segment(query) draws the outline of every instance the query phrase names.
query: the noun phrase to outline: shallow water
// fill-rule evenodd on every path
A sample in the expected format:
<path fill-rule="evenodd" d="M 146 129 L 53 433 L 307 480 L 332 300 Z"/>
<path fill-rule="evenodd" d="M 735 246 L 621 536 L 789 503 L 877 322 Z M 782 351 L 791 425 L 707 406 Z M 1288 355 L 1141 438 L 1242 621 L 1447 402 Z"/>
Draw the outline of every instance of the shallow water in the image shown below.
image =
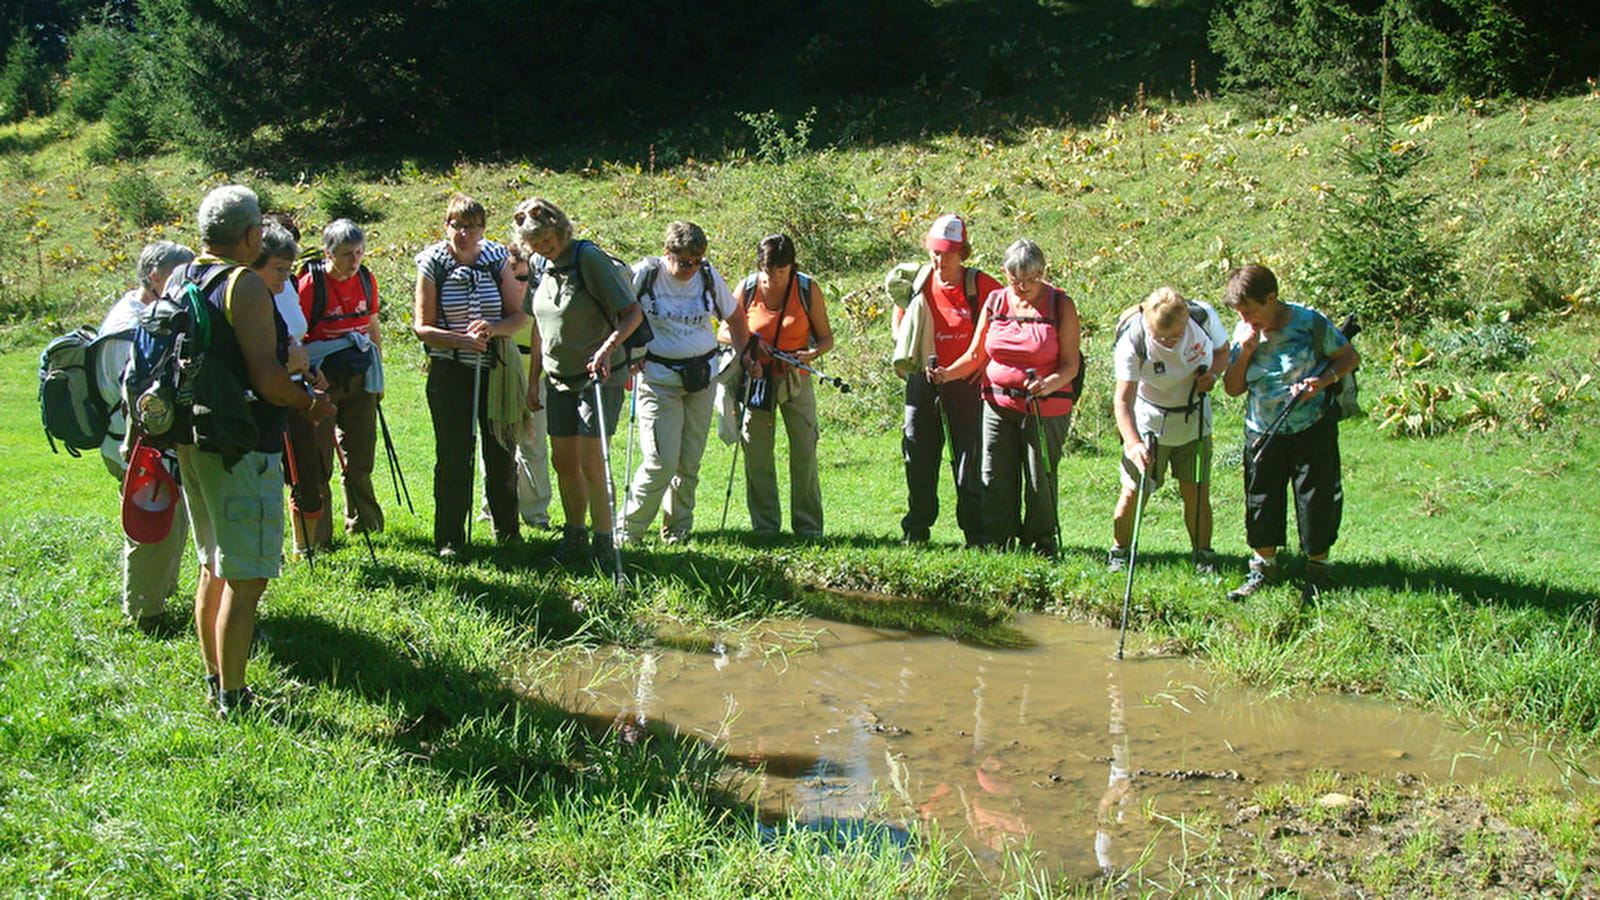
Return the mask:
<path fill-rule="evenodd" d="M 1043 863 L 1076 875 L 1132 865 L 1162 829 L 1158 849 L 1175 853 L 1178 829 L 1159 827 L 1199 813 L 1216 813 L 1261 785 L 1293 781 L 1319 769 L 1384 779 L 1469 782 L 1491 776 L 1549 776 L 1518 752 L 1452 728 L 1439 717 L 1369 698 L 1327 695 L 1284 699 L 1239 687 L 1215 688 L 1200 667 L 1185 659 L 1113 659 L 1115 633 L 1040 616 L 1023 616 L 1016 624 L 1035 644 L 1024 649 L 986 649 L 939 638 L 818 621 L 787 622 L 739 647 L 709 652 L 604 650 L 569 662 L 555 700 L 573 711 L 612 718 L 622 729 L 663 728 L 709 740 L 756 776 L 743 776 L 764 814 L 787 815 L 803 823 L 869 820 L 891 825 L 932 820 L 961 840 L 980 861 L 995 861 L 1003 847 L 1028 842 Z"/>

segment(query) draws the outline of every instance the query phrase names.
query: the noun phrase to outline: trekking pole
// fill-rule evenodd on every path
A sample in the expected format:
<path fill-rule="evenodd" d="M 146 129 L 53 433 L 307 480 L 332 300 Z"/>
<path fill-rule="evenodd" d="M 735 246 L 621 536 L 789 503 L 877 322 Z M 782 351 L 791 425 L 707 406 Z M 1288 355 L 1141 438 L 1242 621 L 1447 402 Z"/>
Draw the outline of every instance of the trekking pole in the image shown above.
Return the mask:
<path fill-rule="evenodd" d="M 1292 394 L 1289 401 L 1270 424 L 1256 445 L 1251 463 L 1259 463 L 1267 446 L 1280 431 L 1291 412 L 1301 403 L 1305 396 L 1304 392 Z M 1362 329 L 1355 313 L 1351 313 L 1338 328 L 1348 341 L 1358 335 Z M 1332 364 L 1332 358 L 1324 358 L 1305 378 L 1320 378 Z M 1320 348 L 1314 348 L 1315 352 L 1321 353 Z"/>
<path fill-rule="evenodd" d="M 483 353 L 479 353 L 474 366 L 473 394 L 471 412 L 469 451 L 472 457 L 467 498 L 475 497 L 477 457 L 481 454 L 477 446 L 479 408 L 481 389 Z M 469 546 L 472 540 L 473 516 L 469 507 L 466 524 L 466 542 Z"/>
<path fill-rule="evenodd" d="M 604 468 L 607 497 L 611 509 L 608 518 L 612 520 L 611 525 L 615 528 L 616 501 L 609 456 L 609 439 L 605 425 L 602 383 L 600 378 L 594 378 L 590 380 L 593 387 L 601 451 Z M 612 548 L 614 559 L 614 581 L 620 592 L 625 590 L 625 580 L 623 571 L 621 551 L 613 532 Z"/>
<path fill-rule="evenodd" d="M 631 497 L 631 481 L 633 473 L 632 465 L 637 402 L 638 379 L 642 379 L 642 372 L 635 375 L 630 381 L 629 387 L 630 401 L 630 415 L 626 448 L 625 465 L 624 499 Z M 620 509 L 613 509 L 613 519 L 620 520 L 622 513 Z"/>
<path fill-rule="evenodd" d="M 733 480 L 736 473 L 739 452 L 743 442 L 743 425 L 745 413 L 748 404 L 750 391 L 750 380 L 746 373 L 742 378 L 744 385 L 743 398 L 738 403 L 738 409 L 736 419 L 736 437 L 735 448 L 730 467 L 725 494 L 724 504 L 719 531 L 725 531 L 733 486 Z"/>
<path fill-rule="evenodd" d="M 847 394 L 851 392 L 851 386 L 839 378 L 826 375 L 802 361 L 793 354 L 773 348 L 768 348 L 768 355 L 772 358 L 811 374 L 824 384 L 831 384 L 842 393 Z"/>
<path fill-rule="evenodd" d="M 1052 510 L 1054 514 L 1056 547 L 1056 552 L 1060 553 L 1061 537 L 1059 519 L 1059 486 L 1057 482 L 1056 467 L 1047 453 L 1043 431 L 1043 420 L 1040 410 L 1040 403 L 1038 397 L 1029 393 L 1030 410 L 1034 420 L 1036 435 L 1036 447 L 1041 457 L 1041 462 L 1050 475 L 1052 491 Z M 1037 369 L 1030 368 L 1024 371 L 1030 381 L 1037 377 Z"/>
<path fill-rule="evenodd" d="M 1140 529 L 1147 496 L 1148 474 L 1149 467 L 1155 464 L 1156 444 L 1157 438 L 1153 432 L 1145 432 L 1144 443 L 1148 459 L 1140 474 L 1133 532 L 1129 550 L 1126 584 L 1123 602 L 1117 654 L 1116 659 L 1123 660 L 1124 648 Z"/>
<path fill-rule="evenodd" d="M 286 428 L 282 433 L 284 448 L 284 458 L 288 473 L 291 490 L 291 507 L 305 539 L 305 557 L 310 571 L 314 574 L 315 569 L 314 537 L 311 532 L 304 514 L 295 501 L 295 494 L 300 484 L 297 463 L 289 433 Z"/>
<path fill-rule="evenodd" d="M 404 501 L 410 513 L 416 515 L 398 458 L 397 452 L 384 414 L 381 399 L 377 404 L 378 417 L 391 473 L 391 480 L 395 490 L 397 504 L 401 499 L 403 491 Z"/>
<path fill-rule="evenodd" d="M 344 450 L 336 435 L 333 442 L 336 455 L 341 471 L 342 480 L 348 481 L 348 465 Z M 372 563 L 376 567 L 377 561 L 371 537 L 369 531 L 364 528 L 360 532 L 363 538 Z"/>

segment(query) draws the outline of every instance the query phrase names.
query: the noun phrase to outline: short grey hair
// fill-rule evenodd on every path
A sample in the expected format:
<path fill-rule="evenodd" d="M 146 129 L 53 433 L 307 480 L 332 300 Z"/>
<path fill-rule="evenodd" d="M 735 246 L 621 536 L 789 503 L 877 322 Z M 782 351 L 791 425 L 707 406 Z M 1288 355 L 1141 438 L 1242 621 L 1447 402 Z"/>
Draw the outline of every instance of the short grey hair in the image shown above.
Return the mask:
<path fill-rule="evenodd" d="M 146 245 L 140 253 L 137 264 L 138 283 L 142 287 L 158 294 L 163 289 L 163 285 L 156 285 L 151 282 L 152 277 L 160 271 L 174 269 L 193 260 L 196 255 L 192 249 L 172 241 L 162 240 Z"/>
<path fill-rule="evenodd" d="M 292 233 L 284 226 L 275 222 L 271 222 L 263 227 L 262 246 L 260 254 L 252 264 L 252 268 L 259 268 L 272 259 L 282 259 L 295 260 L 299 254 L 299 247 Z"/>
<path fill-rule="evenodd" d="M 230 247 L 242 243 L 251 227 L 261 226 L 262 216 L 258 197 L 253 191 L 241 185 L 227 185 L 215 189 L 206 196 L 200 205 L 197 216 L 198 230 L 203 244 L 212 247 Z"/>
<path fill-rule="evenodd" d="M 353 244 L 364 245 L 366 241 L 363 230 L 348 218 L 341 218 L 333 221 L 324 228 L 322 234 L 322 245 L 324 253 L 329 256 L 333 255 L 340 247 Z"/>
<path fill-rule="evenodd" d="M 664 239 L 664 249 L 666 253 L 676 256 L 691 255 L 703 256 L 707 253 L 708 243 L 706 235 L 702 228 L 693 222 L 685 221 L 674 221 L 667 226 Z"/>
<path fill-rule="evenodd" d="M 1002 268 L 1007 275 L 1019 278 L 1029 278 L 1040 277 L 1044 274 L 1046 267 L 1044 255 L 1039 246 L 1030 240 L 1023 238 L 1016 241 L 1007 248 L 1003 257 Z"/>

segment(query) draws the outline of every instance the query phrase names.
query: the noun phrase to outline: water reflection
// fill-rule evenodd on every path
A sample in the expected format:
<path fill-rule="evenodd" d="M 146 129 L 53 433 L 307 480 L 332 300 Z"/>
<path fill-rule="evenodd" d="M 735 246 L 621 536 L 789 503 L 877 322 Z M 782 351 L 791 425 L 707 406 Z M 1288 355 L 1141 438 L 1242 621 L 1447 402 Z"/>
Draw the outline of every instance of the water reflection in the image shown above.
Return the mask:
<path fill-rule="evenodd" d="M 788 625 L 790 636 L 766 635 L 707 653 L 608 650 L 570 664 L 558 697 L 579 712 L 612 717 L 624 739 L 635 739 L 647 726 L 695 734 L 723 748 L 736 767 L 757 773 L 752 785 L 760 810 L 806 825 L 836 829 L 840 823 L 936 823 L 959 836 L 980 860 L 994 860 L 1004 848 L 1025 842 L 1046 861 L 1081 876 L 1125 867 L 1138 859 L 1157 831 L 1147 810 L 1167 819 L 1218 811 L 1259 784 L 1295 779 L 1317 769 L 1391 778 L 1469 781 L 1494 774 L 1527 772 L 1525 761 L 1446 727 L 1442 720 L 1366 698 L 1327 696 L 1285 700 L 1242 689 L 1215 690 L 1201 670 L 1184 659 L 1113 660 L 1107 631 L 1029 616 L 1018 623 L 1035 643 L 1016 651 L 974 647 L 946 639 L 817 622 Z M 811 629 L 806 639 L 791 636 L 799 627 Z"/>

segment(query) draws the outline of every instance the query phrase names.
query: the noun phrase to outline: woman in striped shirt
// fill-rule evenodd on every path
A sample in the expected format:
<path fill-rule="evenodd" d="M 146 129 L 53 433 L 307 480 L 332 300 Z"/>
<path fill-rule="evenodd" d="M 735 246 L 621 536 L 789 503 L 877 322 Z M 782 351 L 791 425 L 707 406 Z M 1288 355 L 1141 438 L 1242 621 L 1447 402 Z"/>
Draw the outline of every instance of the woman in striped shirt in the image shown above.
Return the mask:
<path fill-rule="evenodd" d="M 519 536 L 514 464 L 508 449 L 486 435 L 493 434 L 488 415 L 488 369 L 501 363 L 520 365 L 521 360 L 495 360 L 489 350 L 492 337 L 515 335 L 527 322 L 522 306 L 523 285 L 515 279 L 505 246 L 484 238 L 487 215 L 482 204 L 459 193 L 450 200 L 445 217 L 446 239 L 418 252 L 413 331 L 423 343 L 429 359 L 426 392 L 435 437 L 434 500 L 434 545 L 441 558 L 453 558 L 465 542 L 465 526 L 472 502 L 474 438 L 471 418 L 476 415 L 483 438 L 481 451 L 486 475 L 486 492 L 497 541 L 513 541 Z M 477 409 L 471 407 L 476 393 Z"/>

